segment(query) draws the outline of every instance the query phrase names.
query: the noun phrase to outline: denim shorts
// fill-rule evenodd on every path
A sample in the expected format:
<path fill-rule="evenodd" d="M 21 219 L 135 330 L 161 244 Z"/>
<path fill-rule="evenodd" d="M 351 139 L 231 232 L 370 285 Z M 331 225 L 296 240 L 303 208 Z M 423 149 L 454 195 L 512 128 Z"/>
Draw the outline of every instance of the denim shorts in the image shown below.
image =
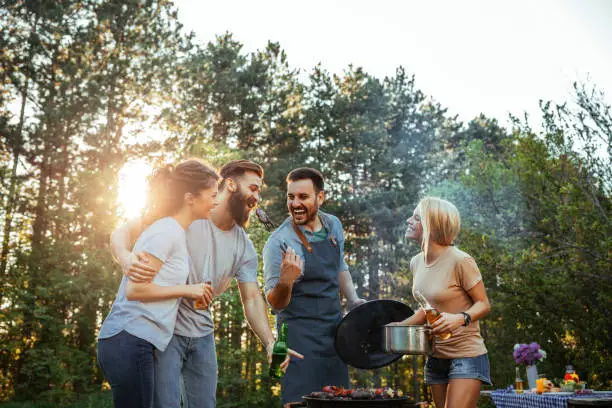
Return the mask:
<path fill-rule="evenodd" d="M 490 377 L 490 367 L 487 353 L 476 357 L 470 357 L 450 359 L 438 358 L 429 356 L 425 366 L 425 380 L 427 384 L 446 384 L 453 379 L 474 379 L 479 380 L 485 384 L 492 385 Z"/>

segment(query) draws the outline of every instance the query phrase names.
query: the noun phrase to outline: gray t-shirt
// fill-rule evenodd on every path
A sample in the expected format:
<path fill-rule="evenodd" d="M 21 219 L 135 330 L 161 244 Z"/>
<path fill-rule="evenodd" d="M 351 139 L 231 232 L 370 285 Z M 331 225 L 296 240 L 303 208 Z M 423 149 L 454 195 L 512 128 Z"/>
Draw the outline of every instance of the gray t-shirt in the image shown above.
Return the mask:
<path fill-rule="evenodd" d="M 126 286 L 129 279 L 124 275 L 111 311 L 103 323 L 99 335 L 99 339 L 109 338 L 124 330 L 133 335 L 151 343 L 159 350 L 164 351 L 172 337 L 178 311 L 179 299 L 173 299 L 151 302 L 129 301 L 126 297 Z M 163 261 L 162 266 L 152 282 L 160 286 L 168 286 L 185 284 L 189 273 L 189 256 L 186 240 L 186 232 L 174 218 L 167 217 L 159 220 L 154 223 L 142 233 L 134 245 L 133 252 L 146 252 Z"/>
<path fill-rule="evenodd" d="M 187 230 L 187 240 L 191 263 L 188 283 L 196 283 L 211 281 L 215 296 L 222 294 L 229 286 L 234 277 L 240 282 L 257 282 L 257 274 L 258 260 L 256 251 L 252 242 L 243 228 L 236 225 L 228 231 L 221 230 L 210 221 L 206 219 L 194 221 Z M 213 332 L 213 321 L 208 310 L 195 310 L 191 299 L 182 299 L 180 305 L 174 333 L 186 337 L 201 337 L 206 336 Z"/>

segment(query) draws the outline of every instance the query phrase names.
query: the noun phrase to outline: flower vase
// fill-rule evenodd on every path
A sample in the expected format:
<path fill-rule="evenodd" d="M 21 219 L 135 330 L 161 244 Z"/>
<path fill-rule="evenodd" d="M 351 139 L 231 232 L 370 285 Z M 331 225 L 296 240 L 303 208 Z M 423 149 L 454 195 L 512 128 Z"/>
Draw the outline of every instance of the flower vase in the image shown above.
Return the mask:
<path fill-rule="evenodd" d="M 527 377 L 528 381 L 529 389 L 535 389 L 536 387 L 536 381 L 538 377 L 538 373 L 536 365 L 532 365 L 527 365 L 526 368 Z"/>

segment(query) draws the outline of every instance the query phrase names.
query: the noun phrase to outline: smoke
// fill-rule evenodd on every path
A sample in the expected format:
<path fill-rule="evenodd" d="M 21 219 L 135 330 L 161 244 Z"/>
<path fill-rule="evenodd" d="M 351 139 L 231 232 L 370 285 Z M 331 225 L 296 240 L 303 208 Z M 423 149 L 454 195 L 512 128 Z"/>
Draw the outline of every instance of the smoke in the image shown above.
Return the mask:
<path fill-rule="evenodd" d="M 458 182 L 450 181 L 444 181 L 432 187 L 426 191 L 427 195 L 436 196 L 452 202 L 459 210 L 461 217 L 461 230 L 486 235 L 496 240 L 503 241 L 507 244 L 520 245 L 521 241 L 528 235 L 530 221 L 528 215 L 526 203 L 516 183 L 511 182 L 501 185 L 494 185 L 493 179 L 490 185 L 469 186 Z"/>

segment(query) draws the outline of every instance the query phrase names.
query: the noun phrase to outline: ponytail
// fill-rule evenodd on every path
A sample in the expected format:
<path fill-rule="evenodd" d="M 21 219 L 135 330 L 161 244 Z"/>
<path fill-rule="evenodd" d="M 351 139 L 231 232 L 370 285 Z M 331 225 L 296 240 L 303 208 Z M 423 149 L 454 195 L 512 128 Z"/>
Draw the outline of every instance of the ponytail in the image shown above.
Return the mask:
<path fill-rule="evenodd" d="M 170 164 L 161 167 L 155 168 L 149 177 L 148 196 L 146 213 L 144 217 L 144 223 L 149 224 L 158 219 L 175 214 L 182 206 L 184 202 L 184 197 L 186 193 L 198 194 L 202 190 L 212 187 L 219 179 L 219 175 L 212 167 L 197 159 L 189 159 L 174 166 Z"/>

